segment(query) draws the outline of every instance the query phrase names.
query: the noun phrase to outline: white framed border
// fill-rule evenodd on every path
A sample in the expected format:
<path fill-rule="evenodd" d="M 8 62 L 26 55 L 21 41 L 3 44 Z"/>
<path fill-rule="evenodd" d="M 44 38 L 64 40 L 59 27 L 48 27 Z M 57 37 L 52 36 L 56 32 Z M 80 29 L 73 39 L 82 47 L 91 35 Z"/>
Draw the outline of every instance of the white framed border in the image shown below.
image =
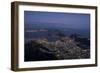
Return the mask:
<path fill-rule="evenodd" d="M 19 36 L 17 37 L 19 37 L 18 41 L 19 39 L 18 45 L 19 45 L 18 49 L 19 48 L 18 52 L 19 52 L 18 58 L 19 68 L 28 68 L 43 67 L 58 66 L 62 66 L 67 65 L 69 66 L 74 65 L 78 65 L 91 64 L 95 64 L 95 21 L 96 23 L 95 18 L 95 10 L 93 9 L 87 9 L 81 8 L 83 9 L 79 8 L 69 8 L 65 7 L 67 8 L 61 7 L 53 7 L 43 6 L 39 6 L 31 5 L 33 6 L 29 5 L 31 6 L 25 5 L 19 5 L 19 13 L 18 11 L 19 15 L 18 14 L 19 18 L 18 19 L 19 23 L 18 21 L 19 27 L 19 31 L 18 29 Z M 90 14 L 91 18 L 90 19 L 90 23 L 91 27 L 90 25 L 91 30 L 90 28 L 91 33 L 90 37 L 91 43 L 90 42 L 91 46 L 90 45 L 91 49 L 91 58 L 89 59 L 81 59 L 73 60 L 75 59 L 71 60 L 63 60 L 47 61 L 39 61 L 33 62 L 35 61 L 31 62 L 24 62 L 24 12 L 25 10 L 30 11 L 43 11 L 56 12 L 60 12 L 67 13 L 65 12 L 74 13 L 82 13 L 86 14 L 84 13 L 88 14 L 86 13 Z"/>

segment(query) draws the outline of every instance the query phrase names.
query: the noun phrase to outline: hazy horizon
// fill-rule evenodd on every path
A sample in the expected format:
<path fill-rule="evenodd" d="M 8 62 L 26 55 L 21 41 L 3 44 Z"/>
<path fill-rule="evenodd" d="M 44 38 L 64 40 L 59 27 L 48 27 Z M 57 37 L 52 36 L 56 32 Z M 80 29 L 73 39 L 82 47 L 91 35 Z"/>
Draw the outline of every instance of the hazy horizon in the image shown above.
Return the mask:
<path fill-rule="evenodd" d="M 49 27 L 53 28 L 54 27 L 59 27 L 57 28 L 62 27 L 66 28 L 81 29 L 90 29 L 90 14 L 75 13 L 67 13 L 53 12 L 46 12 L 32 11 L 24 11 L 24 18 L 25 28 L 32 27 L 32 26 L 35 27 L 39 27 L 37 26 L 44 27 Z"/>

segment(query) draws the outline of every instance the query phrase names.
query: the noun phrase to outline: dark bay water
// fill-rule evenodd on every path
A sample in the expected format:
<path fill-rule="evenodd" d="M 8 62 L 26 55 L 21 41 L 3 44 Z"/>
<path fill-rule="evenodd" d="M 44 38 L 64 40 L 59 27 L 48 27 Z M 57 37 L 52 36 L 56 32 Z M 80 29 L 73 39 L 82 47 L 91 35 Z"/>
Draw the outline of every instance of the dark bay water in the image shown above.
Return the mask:
<path fill-rule="evenodd" d="M 63 33 L 65 36 L 69 36 L 73 34 L 79 34 L 79 36 L 84 37 L 84 38 L 90 38 L 90 31 L 89 30 L 70 29 L 68 28 L 68 29 L 66 28 L 66 29 L 48 29 L 46 28 L 46 29 L 44 29 L 42 28 L 42 29 L 41 28 L 40 29 L 27 29 L 27 30 L 25 30 L 25 35 L 24 35 L 25 42 L 30 41 L 30 40 L 34 40 L 34 39 L 43 39 L 43 38 L 47 38 L 48 40 L 54 40 L 57 39 L 57 35 L 58 33 Z M 38 31 L 38 30 L 46 30 L 46 31 Z M 37 31 L 36 30 L 37 30 Z"/>

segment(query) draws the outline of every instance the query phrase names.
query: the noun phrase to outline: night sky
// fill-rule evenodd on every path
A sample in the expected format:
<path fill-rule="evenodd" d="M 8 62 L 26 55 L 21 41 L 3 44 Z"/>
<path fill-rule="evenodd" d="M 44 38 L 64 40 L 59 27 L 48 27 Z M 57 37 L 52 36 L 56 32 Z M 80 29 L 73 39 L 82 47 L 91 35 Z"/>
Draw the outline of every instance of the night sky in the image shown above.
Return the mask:
<path fill-rule="evenodd" d="M 46 12 L 32 11 L 24 11 L 24 20 L 25 26 L 28 25 L 29 26 L 39 24 L 44 24 L 49 26 L 47 27 L 51 26 L 55 26 L 54 27 L 58 26 L 61 27 L 65 27 L 77 29 L 90 29 L 90 14 L 75 13 L 68 13 L 54 12 Z M 51 25 L 48 25 L 49 24 Z"/>

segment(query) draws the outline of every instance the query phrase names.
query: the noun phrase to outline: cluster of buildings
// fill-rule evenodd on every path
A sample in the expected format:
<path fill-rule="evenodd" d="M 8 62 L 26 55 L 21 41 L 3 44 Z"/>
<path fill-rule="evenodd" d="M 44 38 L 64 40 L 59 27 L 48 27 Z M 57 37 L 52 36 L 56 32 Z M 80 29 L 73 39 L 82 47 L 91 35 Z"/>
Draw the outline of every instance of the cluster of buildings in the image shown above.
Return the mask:
<path fill-rule="evenodd" d="M 45 39 L 39 39 L 35 42 L 37 42 L 41 44 L 49 50 L 50 51 L 45 51 L 45 53 L 51 53 L 57 57 L 57 59 L 77 59 L 90 58 L 90 49 L 86 49 L 80 48 L 81 47 L 77 46 L 77 42 L 75 41 L 73 41 L 75 40 L 69 37 L 64 37 L 60 38 L 60 39 L 55 41 L 49 42 L 48 39 L 44 38 Z M 42 48 L 41 51 L 43 51 Z"/>

